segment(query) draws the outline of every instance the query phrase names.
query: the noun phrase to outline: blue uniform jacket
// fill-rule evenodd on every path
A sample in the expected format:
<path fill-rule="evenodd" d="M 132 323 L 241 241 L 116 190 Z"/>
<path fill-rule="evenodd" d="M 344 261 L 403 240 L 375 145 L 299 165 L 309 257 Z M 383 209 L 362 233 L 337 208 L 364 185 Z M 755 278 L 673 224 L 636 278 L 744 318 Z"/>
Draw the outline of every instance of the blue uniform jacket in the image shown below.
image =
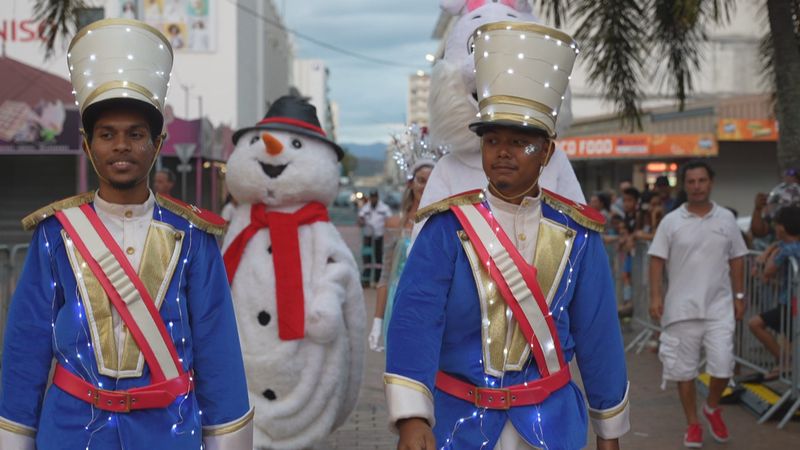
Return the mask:
<path fill-rule="evenodd" d="M 485 371 L 482 332 L 482 311 L 472 267 L 458 232 L 462 227 L 453 212 L 444 211 L 429 218 L 413 246 L 400 281 L 388 333 L 386 379 L 391 421 L 406 417 L 426 417 L 425 396 L 432 395 L 435 418 L 434 432 L 438 448 L 457 449 L 493 449 L 507 420 L 511 421 L 521 436 L 535 447 L 554 449 L 578 449 L 586 446 L 587 414 L 581 390 L 572 382 L 555 392 L 540 405 L 514 407 L 506 411 L 477 408 L 471 403 L 436 390 L 434 386 L 436 373 L 440 370 L 477 386 L 493 387 L 512 386 L 540 378 L 536 364 L 530 356 L 524 369 L 505 371 L 503 376 L 492 376 Z M 542 204 L 542 217 L 565 227 L 566 236 L 574 236 L 574 241 L 552 302 L 551 307 L 565 359 L 577 357 L 596 432 L 607 439 L 626 433 L 628 427 L 627 380 L 623 345 L 617 317 L 614 288 L 601 236 L 575 220 L 581 218 L 577 209 L 561 203 L 545 192 Z M 540 234 L 536 249 L 549 242 Z M 400 406 L 393 406 L 393 398 L 404 396 Z M 417 395 L 421 408 L 411 405 Z"/>
<path fill-rule="evenodd" d="M 10 306 L 2 356 L 2 390 L 0 394 L 0 431 L 35 436 L 37 450 L 74 449 L 165 449 L 200 449 L 205 428 L 226 424 L 236 427 L 237 421 L 246 421 L 250 409 L 236 323 L 224 267 L 214 236 L 194 226 L 190 221 L 156 203 L 153 219 L 176 236 L 182 231 L 183 240 L 179 254 L 172 249 L 178 263 L 161 277 L 172 275 L 164 292 L 160 312 L 184 369 L 194 371 L 194 390 L 165 408 L 137 410 L 126 413 L 112 413 L 98 409 L 54 386 L 46 387 L 53 358 L 71 372 L 96 386 L 111 390 L 125 390 L 150 384 L 150 372 L 145 362 L 139 376 L 118 379 L 99 373 L 95 347 L 103 344 L 94 340 L 89 322 L 100 323 L 104 318 L 89 314 L 71 265 L 60 222 L 54 217 L 46 218 L 36 227 L 24 267 Z"/>

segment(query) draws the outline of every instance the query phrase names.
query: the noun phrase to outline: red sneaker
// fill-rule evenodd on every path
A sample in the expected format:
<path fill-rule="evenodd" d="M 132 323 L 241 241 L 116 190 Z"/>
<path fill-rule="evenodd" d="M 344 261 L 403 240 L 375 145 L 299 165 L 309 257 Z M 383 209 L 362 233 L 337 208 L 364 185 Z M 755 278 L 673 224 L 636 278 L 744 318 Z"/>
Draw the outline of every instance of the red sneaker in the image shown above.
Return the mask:
<path fill-rule="evenodd" d="M 727 427 L 722 418 L 721 409 L 719 407 L 714 410 L 710 409 L 707 404 L 704 404 L 703 409 L 703 415 L 708 423 L 710 433 L 717 442 L 723 443 L 729 440 L 729 435 Z"/>
<path fill-rule="evenodd" d="M 686 432 L 684 436 L 684 446 L 691 448 L 698 448 L 702 447 L 703 443 L 702 432 L 702 428 L 699 423 L 689 425 Z"/>

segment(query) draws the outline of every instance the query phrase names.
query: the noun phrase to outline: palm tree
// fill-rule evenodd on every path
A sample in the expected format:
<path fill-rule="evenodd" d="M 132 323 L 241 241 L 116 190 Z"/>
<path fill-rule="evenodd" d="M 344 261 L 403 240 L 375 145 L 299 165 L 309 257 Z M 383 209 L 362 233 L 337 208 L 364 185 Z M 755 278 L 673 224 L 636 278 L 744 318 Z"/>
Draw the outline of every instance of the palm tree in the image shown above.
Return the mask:
<path fill-rule="evenodd" d="M 614 103 L 622 118 L 634 126 L 640 126 L 639 117 L 642 79 L 659 72 L 665 75 L 670 89 L 682 107 L 693 86 L 693 74 L 700 68 L 699 50 L 706 37 L 706 29 L 710 24 L 726 24 L 737 1 L 733 0 L 537 0 L 538 7 L 560 27 L 567 18 L 578 20 L 576 38 L 593 65 L 589 70 L 589 81 L 604 87 L 604 97 Z M 762 47 L 775 91 L 775 116 L 781 125 L 778 144 L 778 160 L 782 168 L 800 166 L 800 0 L 763 0 L 766 6 L 769 28 Z M 663 61 L 653 68 L 653 56 Z"/>
<path fill-rule="evenodd" d="M 665 74 L 669 88 L 682 107 L 693 88 L 693 75 L 701 65 L 699 50 L 705 39 L 707 26 L 728 22 L 736 0 L 535 0 L 536 5 L 559 27 L 572 20 L 578 23 L 576 36 L 589 60 L 594 63 L 589 70 L 589 82 L 602 86 L 605 98 L 614 104 L 621 117 L 632 127 L 640 127 L 640 103 L 643 97 L 642 83 L 655 72 Z M 800 0 L 762 0 L 766 5 L 769 28 L 765 41 L 766 53 L 775 89 L 775 115 L 781 125 L 778 144 L 778 159 L 782 168 L 800 166 Z M 35 0 L 36 17 L 54 25 L 46 29 L 46 46 L 48 55 L 52 53 L 56 37 L 67 37 L 76 27 L 78 11 L 87 6 L 85 0 Z M 653 55 L 663 56 L 663 60 L 652 68 Z"/>

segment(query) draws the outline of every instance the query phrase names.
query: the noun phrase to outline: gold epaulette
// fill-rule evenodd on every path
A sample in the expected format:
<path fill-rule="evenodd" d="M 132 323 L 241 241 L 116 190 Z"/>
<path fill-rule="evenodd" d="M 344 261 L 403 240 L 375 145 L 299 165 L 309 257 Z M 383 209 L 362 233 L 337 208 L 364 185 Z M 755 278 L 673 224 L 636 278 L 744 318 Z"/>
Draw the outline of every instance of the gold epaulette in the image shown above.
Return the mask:
<path fill-rule="evenodd" d="M 483 201 L 485 197 L 482 190 L 471 190 L 444 199 L 431 204 L 417 211 L 415 216 L 415 220 L 417 223 L 423 221 L 431 216 L 448 210 L 453 206 L 473 204 Z"/>
<path fill-rule="evenodd" d="M 542 198 L 545 203 L 554 208 L 567 215 L 580 225 L 597 232 L 603 232 L 605 228 L 605 218 L 596 210 L 586 205 L 580 204 L 545 189 L 542 189 Z"/>
<path fill-rule="evenodd" d="M 23 218 L 21 221 L 23 228 L 28 231 L 36 227 L 36 225 L 45 219 L 53 215 L 58 211 L 79 206 L 93 201 L 95 193 L 93 191 L 79 194 L 65 199 L 59 200 L 39 209 Z"/>
<path fill-rule="evenodd" d="M 161 194 L 156 194 L 156 198 L 159 205 L 172 212 L 190 221 L 193 225 L 202 230 L 215 235 L 224 235 L 227 228 L 227 222 L 221 217 L 211 212 L 186 203 L 172 197 Z"/>

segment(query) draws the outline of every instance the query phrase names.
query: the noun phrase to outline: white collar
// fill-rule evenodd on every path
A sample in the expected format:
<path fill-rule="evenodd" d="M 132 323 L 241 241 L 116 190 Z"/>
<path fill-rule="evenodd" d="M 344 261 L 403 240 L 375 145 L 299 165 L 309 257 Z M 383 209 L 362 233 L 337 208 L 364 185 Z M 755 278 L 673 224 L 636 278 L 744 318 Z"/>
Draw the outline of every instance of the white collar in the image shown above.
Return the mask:
<path fill-rule="evenodd" d="M 94 199 L 94 204 L 96 209 L 110 216 L 129 219 L 146 217 L 151 214 L 155 204 L 155 198 L 151 190 L 147 199 L 144 203 L 138 204 L 121 204 L 111 203 L 103 199 L 96 193 Z"/>
<path fill-rule="evenodd" d="M 710 211 L 704 215 L 700 216 L 688 210 L 688 202 L 682 204 L 680 208 L 682 216 L 685 218 L 695 217 L 700 218 L 713 217 L 711 216 L 715 215 L 718 209 L 718 205 L 714 201 L 710 201 L 712 207 Z"/>
<path fill-rule="evenodd" d="M 541 199 L 541 187 L 538 194 L 535 197 L 525 196 L 519 205 L 505 201 L 495 195 L 488 189 L 486 189 L 487 198 L 493 210 L 494 209 L 512 214 L 516 214 L 524 209 L 532 210 L 538 206 Z"/>

